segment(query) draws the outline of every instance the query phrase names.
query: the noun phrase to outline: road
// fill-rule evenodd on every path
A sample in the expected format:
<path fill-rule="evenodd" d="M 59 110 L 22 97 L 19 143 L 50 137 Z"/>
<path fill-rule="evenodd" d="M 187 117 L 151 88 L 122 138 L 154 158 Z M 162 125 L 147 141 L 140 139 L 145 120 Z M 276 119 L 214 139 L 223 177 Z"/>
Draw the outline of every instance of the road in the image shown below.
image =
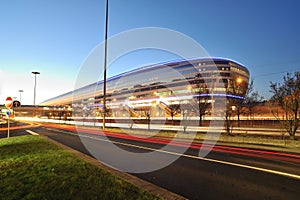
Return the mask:
<path fill-rule="evenodd" d="M 9 133 L 10 137 L 20 136 L 25 135 L 29 135 L 29 133 L 24 130 L 26 130 L 32 128 L 40 126 L 38 125 L 40 124 L 32 123 L 28 123 L 12 121 L 10 123 L 10 129 Z M 7 123 L 2 123 L 4 124 L 0 124 L 0 138 L 7 138 L 8 136 Z"/>
<path fill-rule="evenodd" d="M 205 157 L 201 159 L 198 155 L 199 149 L 197 145 L 193 145 L 181 157 L 166 167 L 152 172 L 144 173 L 132 173 L 133 175 L 162 187 L 190 199 L 298 199 L 300 186 L 300 156 L 296 155 L 282 154 L 274 152 L 240 148 L 231 148 L 223 146 L 217 146 Z M 124 150 L 132 152 L 140 153 L 162 148 L 165 144 L 158 142 L 164 140 L 156 140 L 152 142 L 138 141 L 125 137 L 121 138 L 112 134 L 107 138 L 101 135 L 95 133 L 93 129 L 80 129 L 81 137 L 85 138 L 85 143 L 90 145 L 96 147 L 98 152 L 107 152 L 108 156 L 118 158 L 118 155 L 108 153 L 114 151 L 109 144 L 113 142 Z M 75 130 L 72 126 L 56 125 L 43 125 L 41 126 L 21 129 L 15 132 L 19 133 L 29 134 L 24 130 L 30 130 L 53 139 L 84 153 L 89 154 L 88 150 L 84 147 Z M 170 151 L 159 152 L 165 159 L 176 156 L 176 148 L 174 152 Z M 160 163 L 154 157 L 150 163 Z M 144 162 L 150 162 L 145 159 Z"/>

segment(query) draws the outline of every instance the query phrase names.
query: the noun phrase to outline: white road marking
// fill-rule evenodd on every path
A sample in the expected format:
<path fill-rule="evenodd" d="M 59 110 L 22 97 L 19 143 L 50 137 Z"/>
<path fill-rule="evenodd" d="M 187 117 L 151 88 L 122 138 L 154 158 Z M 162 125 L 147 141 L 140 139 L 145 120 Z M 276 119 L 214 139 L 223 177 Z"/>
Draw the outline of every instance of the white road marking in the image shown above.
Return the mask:
<path fill-rule="evenodd" d="M 263 168 L 259 167 L 250 166 L 248 165 L 235 163 L 224 161 L 213 159 L 202 157 L 195 156 L 168 151 L 141 146 L 130 144 L 125 143 L 121 142 L 111 141 L 107 139 L 104 139 L 81 134 L 80 137 L 90 138 L 91 139 L 108 142 L 121 145 L 126 146 L 143 149 L 146 150 L 157 151 L 163 153 L 174 155 L 178 155 L 183 156 L 189 158 L 207 161 L 210 162 L 218 163 L 222 164 L 227 165 L 244 168 L 254 170 L 265 172 L 269 173 L 288 177 L 300 180 L 300 175 L 283 172 Z M 47 128 L 48 130 L 55 131 L 67 134 L 74 135 L 79 135 L 74 133 L 70 132 L 63 131 L 55 129 L 51 129 Z"/>
<path fill-rule="evenodd" d="M 39 134 L 30 130 L 26 130 L 26 132 L 30 133 L 32 135 L 39 135 Z"/>

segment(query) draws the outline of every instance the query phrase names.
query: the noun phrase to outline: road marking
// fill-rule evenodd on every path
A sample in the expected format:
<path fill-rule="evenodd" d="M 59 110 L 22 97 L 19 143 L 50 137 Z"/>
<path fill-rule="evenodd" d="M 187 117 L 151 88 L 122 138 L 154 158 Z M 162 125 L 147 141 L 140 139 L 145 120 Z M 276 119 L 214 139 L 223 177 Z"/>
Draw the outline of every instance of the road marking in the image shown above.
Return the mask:
<path fill-rule="evenodd" d="M 39 135 L 39 134 L 30 130 L 24 130 L 27 132 L 31 134 L 32 135 Z"/>
<path fill-rule="evenodd" d="M 115 144 L 137 148 L 146 150 L 157 151 L 163 153 L 179 156 L 183 156 L 189 158 L 207 161 L 210 162 L 218 163 L 222 164 L 227 165 L 244 168 L 254 170 L 265 172 L 269 173 L 288 177 L 300 180 L 300 175 L 283 172 L 263 168 L 259 167 L 250 166 L 248 165 L 235 163 L 213 159 L 203 157 L 195 156 L 184 154 L 158 149 L 150 148 L 151 147 L 140 146 L 132 144 L 129 144 L 121 142 L 112 141 L 108 139 L 99 138 L 86 135 L 78 134 L 73 133 L 55 129 L 47 128 L 48 130 L 55 131 L 71 135 L 75 135 L 78 136 L 92 139 L 102 141 L 109 142 Z"/>

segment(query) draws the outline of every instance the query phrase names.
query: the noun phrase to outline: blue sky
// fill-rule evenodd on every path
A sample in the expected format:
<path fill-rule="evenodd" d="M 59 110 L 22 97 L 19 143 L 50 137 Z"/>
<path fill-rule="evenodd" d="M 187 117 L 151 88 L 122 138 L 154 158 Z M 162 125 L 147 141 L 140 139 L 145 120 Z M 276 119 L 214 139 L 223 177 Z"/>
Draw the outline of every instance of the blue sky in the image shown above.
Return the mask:
<path fill-rule="evenodd" d="M 298 10 L 300 2 L 296 0 L 255 0 L 249 1 L 241 0 L 115 0 L 110 0 L 109 7 L 109 36 L 117 34 L 134 28 L 153 27 L 168 28 L 182 33 L 192 38 L 205 48 L 211 56 L 229 58 L 237 61 L 247 66 L 255 83 L 256 89 L 265 97 L 270 96 L 269 89 L 270 81 L 281 81 L 284 74 L 288 71 L 293 72 L 300 69 L 300 18 Z M 38 77 L 37 103 L 73 89 L 77 76 L 82 64 L 92 50 L 104 40 L 104 22 L 105 0 L 99 0 L 4 0 L 0 0 L 0 104 L 8 96 L 19 98 L 18 90 L 23 89 L 22 98 L 22 104 L 32 104 L 34 78 L 31 72 L 36 70 L 42 72 Z M 135 58 L 138 54 L 124 58 L 124 65 L 111 67 L 108 71 L 109 76 L 120 73 L 144 64 L 166 61 L 172 57 L 163 54 L 156 57 L 150 54 Z"/>

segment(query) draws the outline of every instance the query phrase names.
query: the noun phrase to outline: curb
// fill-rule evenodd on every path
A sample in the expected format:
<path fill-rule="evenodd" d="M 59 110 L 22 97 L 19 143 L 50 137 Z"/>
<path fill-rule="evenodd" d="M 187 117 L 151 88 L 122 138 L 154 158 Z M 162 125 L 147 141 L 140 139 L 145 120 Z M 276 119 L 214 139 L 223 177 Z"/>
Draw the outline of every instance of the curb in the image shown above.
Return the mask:
<path fill-rule="evenodd" d="M 188 199 L 184 197 L 169 191 L 165 189 L 146 181 L 136 177 L 132 175 L 118 170 L 113 168 L 109 167 L 100 161 L 90 156 L 73 149 L 54 140 L 48 137 L 40 135 L 41 136 L 46 139 L 62 148 L 67 150 L 73 154 L 92 164 L 101 168 L 133 184 L 155 195 L 164 199 L 177 200 L 184 200 Z"/>

